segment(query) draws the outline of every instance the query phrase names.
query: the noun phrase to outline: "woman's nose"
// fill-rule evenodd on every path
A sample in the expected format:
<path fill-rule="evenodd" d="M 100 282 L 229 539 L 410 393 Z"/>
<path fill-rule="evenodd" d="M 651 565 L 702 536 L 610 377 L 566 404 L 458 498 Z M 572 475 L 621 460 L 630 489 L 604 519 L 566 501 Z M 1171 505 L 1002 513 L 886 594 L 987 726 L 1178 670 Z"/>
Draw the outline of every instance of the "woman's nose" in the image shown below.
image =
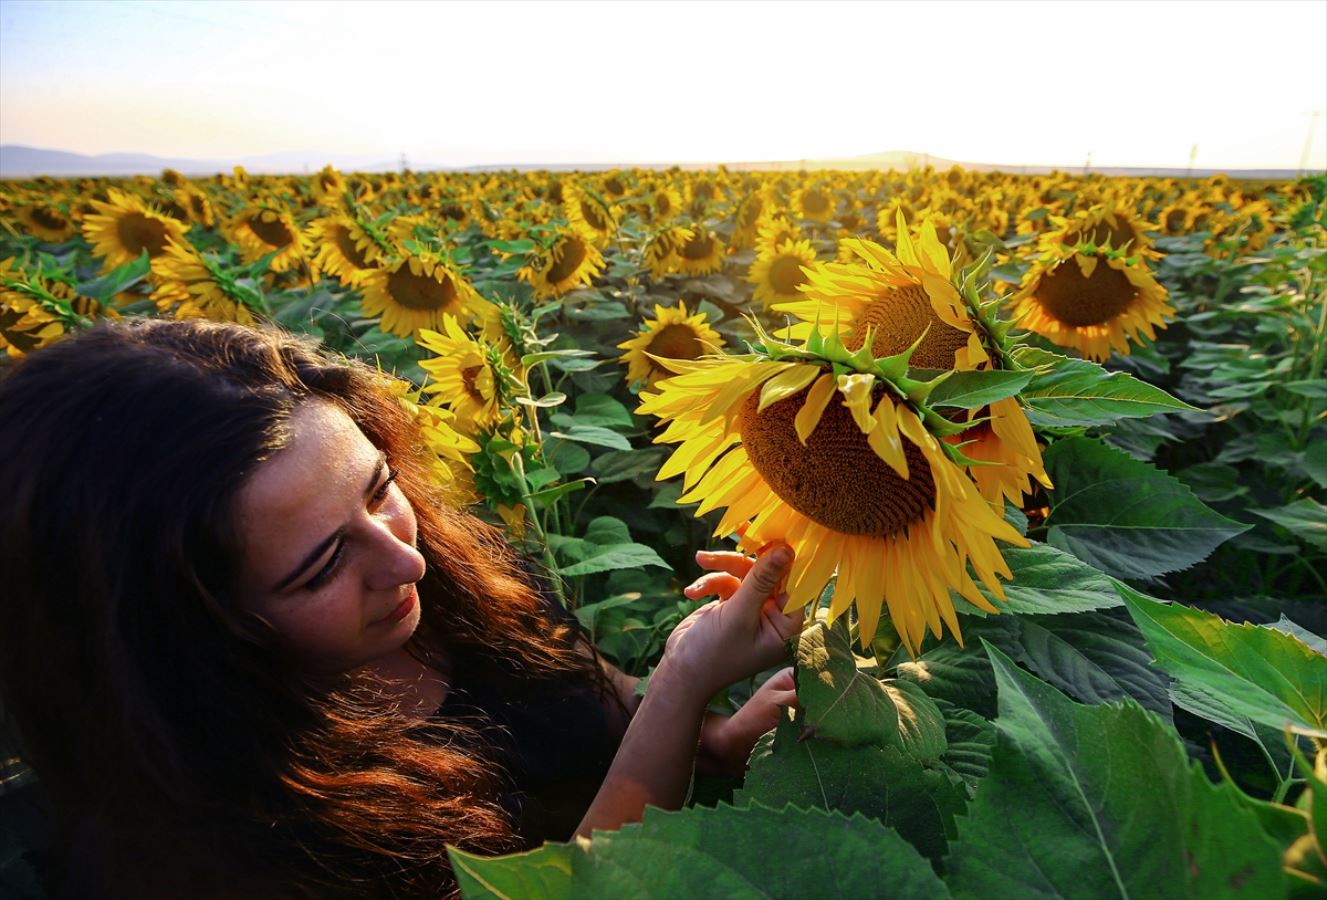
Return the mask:
<path fill-rule="evenodd" d="M 422 579 L 426 570 L 426 562 L 422 554 L 414 545 L 416 531 L 414 527 L 405 528 L 403 523 L 379 522 L 375 533 L 374 552 L 368 576 L 369 586 L 376 590 L 387 590 L 407 584 L 412 584 Z"/>

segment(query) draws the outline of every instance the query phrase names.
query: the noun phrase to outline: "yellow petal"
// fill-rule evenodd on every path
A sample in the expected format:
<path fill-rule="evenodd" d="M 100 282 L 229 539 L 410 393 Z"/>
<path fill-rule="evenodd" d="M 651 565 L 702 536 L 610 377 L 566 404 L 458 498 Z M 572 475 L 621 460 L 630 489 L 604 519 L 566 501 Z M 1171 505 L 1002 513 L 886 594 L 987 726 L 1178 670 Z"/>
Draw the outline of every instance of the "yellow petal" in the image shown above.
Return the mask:
<path fill-rule="evenodd" d="M 832 374 L 823 374 L 812 386 L 804 403 L 794 419 L 795 430 L 800 442 L 804 445 L 819 423 L 821 417 L 834 391 L 835 380 Z"/>

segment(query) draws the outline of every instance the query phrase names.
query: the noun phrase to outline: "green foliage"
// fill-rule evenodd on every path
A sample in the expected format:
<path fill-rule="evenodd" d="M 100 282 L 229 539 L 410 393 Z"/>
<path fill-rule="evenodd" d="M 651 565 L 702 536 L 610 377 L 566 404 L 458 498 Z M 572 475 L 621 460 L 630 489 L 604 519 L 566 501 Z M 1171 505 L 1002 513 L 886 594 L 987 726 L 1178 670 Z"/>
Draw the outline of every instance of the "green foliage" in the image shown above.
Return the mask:
<path fill-rule="evenodd" d="M 1013 660 L 988 645 L 999 692 L 997 739 L 987 776 L 980 785 L 947 862 L 948 882 L 956 897 L 1232 897 L 1269 898 L 1286 895 L 1277 847 L 1229 791 L 1213 787 L 1187 759 L 1182 744 L 1161 720 L 1131 702 L 1092 706 L 1075 704 L 1053 688 L 1018 669 Z"/>
<path fill-rule="evenodd" d="M 1061 428 L 1065 427 L 1112 424 L 1123 418 L 1144 417 L 1166 412 L 1192 411 L 1196 408 L 1158 388 L 1122 372 L 1111 372 L 1087 360 L 1069 358 L 1036 347 L 1028 346 L 1019 349 L 1014 355 L 1018 363 L 1034 370 L 1036 375 L 1020 395 L 1027 404 L 1029 421 L 1037 426 Z"/>
<path fill-rule="evenodd" d="M 526 854 L 488 859 L 452 849 L 448 851 L 466 900 L 480 898 L 569 897 L 710 898 L 851 898 L 886 895 L 904 900 L 933 900 L 949 894 L 925 860 L 892 830 L 868 818 L 793 807 L 776 810 L 754 805 L 745 808 L 699 807 L 672 813 L 649 809 L 641 823 L 628 825 L 616 832 L 597 832 L 584 844 L 550 844 Z"/>
<path fill-rule="evenodd" d="M 1208 508 L 1179 480 L 1100 442 L 1079 437 L 1054 443 L 1044 454 L 1045 467 L 1055 487 L 1050 493 L 1051 511 L 1046 521 L 1048 542 L 1117 577 L 1146 579 L 1189 567 L 1207 557 L 1216 546 L 1248 529 Z"/>

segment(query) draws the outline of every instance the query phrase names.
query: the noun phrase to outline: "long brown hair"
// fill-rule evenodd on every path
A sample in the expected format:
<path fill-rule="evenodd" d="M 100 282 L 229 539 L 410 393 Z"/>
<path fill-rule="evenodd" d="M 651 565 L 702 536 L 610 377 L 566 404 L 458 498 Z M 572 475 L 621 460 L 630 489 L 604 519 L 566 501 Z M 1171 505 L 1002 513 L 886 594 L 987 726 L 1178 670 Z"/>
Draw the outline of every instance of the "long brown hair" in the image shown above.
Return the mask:
<path fill-rule="evenodd" d="M 555 626 L 500 531 L 443 502 L 433 484 L 416 421 L 371 368 L 321 353 L 313 343 L 277 331 L 194 321 L 139 320 L 105 324 L 29 356 L 0 381 L 0 591 L 0 682 L 5 708 L 17 722 L 25 753 L 53 801 L 75 869 L 95 876 L 64 888 L 140 896 L 438 896 L 454 889 L 444 844 L 483 853 L 521 847 L 498 797 L 498 775 L 470 731 L 455 723 L 407 718 L 344 677 L 329 679 L 299 670 L 263 622 L 239 614 L 231 580 L 242 552 L 232 502 L 245 479 L 287 441 L 289 419 L 300 403 L 317 398 L 337 403 L 387 456 L 416 512 L 427 573 L 420 585 L 421 623 L 409 646 L 419 656 L 445 648 L 470 648 L 515 681 L 596 674 L 565 626 Z"/>

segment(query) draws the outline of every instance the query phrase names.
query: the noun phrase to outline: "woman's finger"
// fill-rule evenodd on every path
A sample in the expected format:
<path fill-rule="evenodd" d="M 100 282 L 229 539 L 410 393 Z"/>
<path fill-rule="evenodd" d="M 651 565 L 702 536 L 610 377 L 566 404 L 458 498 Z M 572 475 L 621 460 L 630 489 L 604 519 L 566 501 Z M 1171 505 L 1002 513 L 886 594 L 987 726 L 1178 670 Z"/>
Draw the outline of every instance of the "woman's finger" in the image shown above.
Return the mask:
<path fill-rule="evenodd" d="M 696 561 L 703 569 L 726 572 L 740 579 L 746 576 L 756 560 L 738 552 L 726 551 L 697 551 Z"/>
<path fill-rule="evenodd" d="M 778 590 L 780 585 L 790 570 L 793 559 L 792 549 L 787 544 L 779 543 L 771 547 L 759 557 L 728 602 L 738 607 L 742 614 L 748 613 L 754 617 L 760 613 L 767 599 Z"/>
<path fill-rule="evenodd" d="M 788 640 L 800 634 L 804 626 L 805 618 L 805 608 L 794 610 L 790 613 L 784 613 L 783 609 L 788 601 L 788 595 L 784 593 L 776 597 L 767 599 L 762 608 L 762 613 L 783 640 Z"/>
<path fill-rule="evenodd" d="M 684 589 L 684 595 L 691 599 L 696 599 L 714 594 L 722 600 L 726 600 L 733 595 L 740 586 L 741 582 L 739 578 L 725 572 L 715 572 L 702 576 Z"/>

